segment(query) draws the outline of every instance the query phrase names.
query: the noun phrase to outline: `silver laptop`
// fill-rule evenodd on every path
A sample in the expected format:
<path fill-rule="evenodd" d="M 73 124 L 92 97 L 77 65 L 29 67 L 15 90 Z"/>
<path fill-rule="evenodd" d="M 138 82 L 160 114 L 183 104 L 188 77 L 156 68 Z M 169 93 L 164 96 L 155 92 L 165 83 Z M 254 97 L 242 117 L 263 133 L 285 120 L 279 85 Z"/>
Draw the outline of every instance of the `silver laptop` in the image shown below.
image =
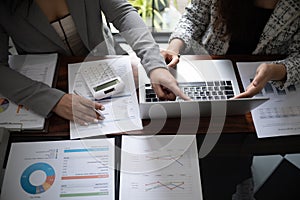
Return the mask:
<path fill-rule="evenodd" d="M 191 97 L 192 101 L 184 101 L 178 97 L 175 101 L 163 101 L 157 98 L 151 87 L 150 81 L 142 67 L 139 67 L 139 98 L 141 119 L 147 119 L 149 118 L 154 119 L 164 118 L 187 117 L 212 116 L 237 115 L 241 115 L 246 113 L 268 100 L 268 97 L 258 97 L 248 98 L 230 99 L 234 96 L 240 93 L 236 77 L 232 63 L 230 60 L 187 60 L 183 56 L 175 69 L 169 69 L 178 82 L 180 87 L 184 93 Z"/>

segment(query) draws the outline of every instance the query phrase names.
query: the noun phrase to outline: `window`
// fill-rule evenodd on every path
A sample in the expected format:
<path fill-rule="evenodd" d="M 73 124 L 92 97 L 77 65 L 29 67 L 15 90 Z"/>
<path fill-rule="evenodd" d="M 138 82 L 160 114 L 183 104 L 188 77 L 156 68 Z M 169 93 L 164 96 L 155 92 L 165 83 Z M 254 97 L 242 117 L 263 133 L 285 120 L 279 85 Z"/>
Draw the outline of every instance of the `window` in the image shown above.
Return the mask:
<path fill-rule="evenodd" d="M 140 15 L 146 24 L 152 32 L 172 32 L 179 19 L 184 11 L 185 6 L 191 1 L 189 0 L 128 0 L 138 11 Z"/>

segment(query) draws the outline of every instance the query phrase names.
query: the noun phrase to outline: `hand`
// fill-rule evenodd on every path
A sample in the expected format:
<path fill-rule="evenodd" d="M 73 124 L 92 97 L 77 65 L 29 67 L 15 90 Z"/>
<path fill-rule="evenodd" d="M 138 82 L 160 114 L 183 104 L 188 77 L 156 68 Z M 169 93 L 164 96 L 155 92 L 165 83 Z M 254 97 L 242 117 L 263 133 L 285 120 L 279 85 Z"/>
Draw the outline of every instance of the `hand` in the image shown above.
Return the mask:
<path fill-rule="evenodd" d="M 81 125 L 87 125 L 90 123 L 95 123 L 103 119 L 92 109 L 96 108 L 95 109 L 103 110 L 104 106 L 98 102 L 94 102 L 90 100 L 80 96 L 79 95 L 65 94 L 53 109 L 53 112 L 62 117 L 71 121 L 75 121 L 75 122 L 80 124 Z"/>
<path fill-rule="evenodd" d="M 178 96 L 185 100 L 190 100 L 190 98 L 181 91 L 177 84 L 176 80 L 167 69 L 163 68 L 156 68 L 150 72 L 150 77 L 153 90 L 155 91 L 157 95 L 160 99 L 169 100 L 175 100 L 176 96 Z"/>
<path fill-rule="evenodd" d="M 286 69 L 284 65 L 280 64 L 269 64 L 263 63 L 257 68 L 256 73 L 254 79 L 246 89 L 246 91 L 234 97 L 235 98 L 242 98 L 251 97 L 259 93 L 265 86 L 268 81 L 273 80 L 284 80 L 286 77 Z"/>
<path fill-rule="evenodd" d="M 177 65 L 179 61 L 180 55 L 179 53 L 176 53 L 172 51 L 168 50 L 162 50 L 160 51 L 166 62 L 168 67 L 176 67 L 176 65 Z"/>
<path fill-rule="evenodd" d="M 168 67 L 175 67 L 176 65 L 179 61 L 180 54 L 179 53 L 184 47 L 185 46 L 184 42 L 180 39 L 174 38 L 176 39 L 171 40 L 167 49 L 168 50 L 161 50 L 161 53 L 164 58 L 165 58 Z"/>

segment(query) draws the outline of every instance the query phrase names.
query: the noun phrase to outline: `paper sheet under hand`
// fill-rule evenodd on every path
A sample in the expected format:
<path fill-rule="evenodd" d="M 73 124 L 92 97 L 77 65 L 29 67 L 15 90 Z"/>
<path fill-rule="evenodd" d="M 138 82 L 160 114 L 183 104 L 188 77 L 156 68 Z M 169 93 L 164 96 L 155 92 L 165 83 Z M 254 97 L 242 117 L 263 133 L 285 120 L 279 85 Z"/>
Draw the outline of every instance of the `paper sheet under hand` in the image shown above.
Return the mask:
<path fill-rule="evenodd" d="M 299 103 L 300 95 L 300 84 L 292 86 L 284 90 L 279 90 L 269 83 L 268 83 L 259 95 L 268 96 L 270 100 L 251 111 L 252 116 L 257 134 L 258 138 L 274 137 L 279 136 L 297 135 L 300 134 L 300 101 Z M 244 89 L 248 86 L 254 77 L 256 72 L 257 67 L 263 62 L 238 62 L 237 64 L 238 70 L 240 74 Z"/>
<path fill-rule="evenodd" d="M 92 94 L 91 94 L 79 72 L 80 67 L 84 67 L 84 65 L 90 64 L 94 64 L 98 62 L 109 62 L 116 72 L 121 78 L 125 84 L 125 88 L 123 92 L 115 95 L 111 98 L 98 101 L 105 106 L 105 110 L 101 111 L 105 117 L 103 121 L 94 124 L 90 124 L 87 126 L 82 126 L 78 124 L 71 122 L 70 125 L 70 133 L 71 139 L 81 138 L 116 133 L 125 132 L 133 130 L 138 130 L 143 129 L 142 122 L 140 118 L 139 108 L 137 98 L 136 92 L 131 65 L 129 57 L 125 56 L 113 59 L 109 59 L 73 64 L 68 65 L 69 88 L 69 92 L 74 94 L 74 90 L 79 93 L 83 96 L 89 99 L 93 100 Z"/>
<path fill-rule="evenodd" d="M 53 79 L 55 72 L 58 54 L 40 54 L 38 55 L 13 55 L 9 57 L 9 63 L 11 68 L 32 79 L 38 81 L 45 83 L 51 87 L 52 85 Z M 0 126 L 12 130 L 18 130 L 16 131 L 25 130 L 42 130 L 44 127 L 45 119 L 37 114 L 31 111 L 25 107 L 21 105 L 17 105 L 4 97 L 0 93 Z"/>

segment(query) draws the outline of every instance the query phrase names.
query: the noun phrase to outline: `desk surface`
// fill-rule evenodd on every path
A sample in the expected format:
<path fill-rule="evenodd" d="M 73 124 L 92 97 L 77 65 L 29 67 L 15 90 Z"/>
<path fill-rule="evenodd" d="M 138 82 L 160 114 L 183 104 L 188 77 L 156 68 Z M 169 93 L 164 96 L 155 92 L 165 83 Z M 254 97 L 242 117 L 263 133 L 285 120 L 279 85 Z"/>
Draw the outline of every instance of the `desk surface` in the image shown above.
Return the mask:
<path fill-rule="evenodd" d="M 202 185 L 205 199 L 227 199 L 226 195 L 232 195 L 235 189 L 236 184 L 239 183 L 249 177 L 251 164 L 253 155 L 260 155 L 294 153 L 300 153 L 300 136 L 293 136 L 262 139 L 257 139 L 251 115 L 250 113 L 239 116 L 231 116 L 227 117 L 223 128 L 221 136 L 210 154 L 206 157 L 200 160 Z M 69 122 L 54 114 L 49 120 L 48 129 L 48 133 L 12 133 L 10 138 L 11 142 L 69 139 Z M 57 88 L 68 93 L 68 82 L 67 78 L 68 74 L 68 64 L 73 63 L 82 62 L 85 58 L 73 57 L 60 57 L 58 64 Z M 279 57 L 261 56 L 214 56 L 213 59 L 228 59 L 232 60 L 236 71 L 235 61 L 255 61 L 272 60 Z M 197 133 L 197 143 L 199 148 L 203 142 L 210 123 L 210 117 L 201 117 Z M 178 132 L 180 119 L 168 119 L 164 127 L 160 130 L 160 134 L 173 134 Z M 124 133 L 120 134 L 116 134 L 112 136 L 120 140 L 122 134 L 153 134 L 153 129 L 146 126 L 152 121 L 148 120 L 143 120 L 144 130 Z M 271 181 L 266 188 L 263 194 L 268 194 L 268 192 L 276 191 L 276 188 Z M 211 59 L 211 57 L 203 56 L 186 56 L 190 59 Z M 287 177 L 285 172 L 278 172 L 276 173 L 283 176 L 274 183 L 280 183 L 283 177 Z M 287 178 L 291 185 L 299 185 L 299 183 Z M 136 66 L 132 66 L 136 78 L 137 73 Z M 189 130 L 184 130 L 183 134 L 189 134 Z M 289 190 L 285 184 L 282 188 Z M 296 178 L 299 174 L 292 174 Z M 284 169 L 291 169 L 285 166 Z M 191 119 L 190 124 L 194 123 Z"/>
<path fill-rule="evenodd" d="M 25 135 L 29 138 L 37 138 L 41 137 L 45 140 L 60 139 L 69 139 L 69 122 L 66 120 L 56 115 L 52 115 L 48 120 L 49 120 L 47 133 L 28 132 L 20 133 L 12 133 L 12 136 L 17 140 L 23 140 Z M 227 116 L 222 130 L 222 134 L 234 135 L 237 134 L 246 134 L 255 135 L 255 130 L 250 112 L 245 115 L 233 116 Z M 279 149 L 285 149 L 289 152 L 294 151 L 294 147 L 299 145 L 300 137 L 294 136 L 290 137 L 284 137 L 261 140 L 261 145 L 257 146 L 257 143 L 253 144 L 249 144 L 249 147 L 261 150 L 268 149 L 268 152 L 272 146 L 275 151 Z M 57 88 L 68 93 L 68 64 L 81 62 L 84 60 L 91 60 L 104 59 L 102 58 L 96 58 L 92 57 L 87 59 L 83 57 L 60 57 L 58 61 L 58 73 L 56 87 Z M 265 61 L 284 58 L 281 56 L 212 56 L 214 57 L 206 56 L 194 56 L 190 55 L 185 57 L 189 59 L 230 59 L 233 63 L 235 70 L 237 70 L 235 62 L 242 61 L 248 62 L 253 61 Z M 163 128 L 160 128 L 159 134 L 174 134 L 178 133 L 180 123 L 180 119 L 168 119 Z M 157 127 L 154 125 L 156 121 L 143 120 L 144 130 L 134 131 L 119 134 L 153 134 L 153 132 L 157 133 Z M 210 117 L 201 117 L 198 128 L 197 134 L 206 134 L 211 122 Z M 186 122 L 185 127 L 194 127 L 195 120 L 191 119 L 190 122 Z M 137 67 L 133 65 L 133 70 L 136 83 L 137 83 Z M 191 134 L 190 130 L 186 129 L 179 133 L 180 134 Z M 237 76 L 239 83 L 241 82 L 239 76 Z M 242 92 L 242 86 L 240 85 L 240 89 Z M 286 143 L 291 144 L 287 147 Z M 151 126 L 146 126 L 150 124 L 151 122 Z"/>

